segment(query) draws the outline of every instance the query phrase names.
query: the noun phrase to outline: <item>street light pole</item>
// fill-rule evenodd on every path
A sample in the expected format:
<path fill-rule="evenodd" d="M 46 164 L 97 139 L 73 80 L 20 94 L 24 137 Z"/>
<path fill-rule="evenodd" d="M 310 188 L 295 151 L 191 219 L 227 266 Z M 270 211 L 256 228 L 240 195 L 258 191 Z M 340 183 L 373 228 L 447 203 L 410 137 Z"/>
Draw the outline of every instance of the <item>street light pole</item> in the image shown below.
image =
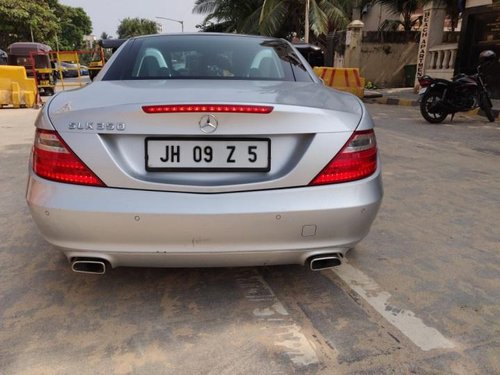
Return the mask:
<path fill-rule="evenodd" d="M 184 21 L 182 20 L 178 20 L 165 17 L 161 17 L 157 16 L 154 18 L 167 20 L 175 22 L 182 24 L 181 25 L 182 32 L 184 32 Z"/>

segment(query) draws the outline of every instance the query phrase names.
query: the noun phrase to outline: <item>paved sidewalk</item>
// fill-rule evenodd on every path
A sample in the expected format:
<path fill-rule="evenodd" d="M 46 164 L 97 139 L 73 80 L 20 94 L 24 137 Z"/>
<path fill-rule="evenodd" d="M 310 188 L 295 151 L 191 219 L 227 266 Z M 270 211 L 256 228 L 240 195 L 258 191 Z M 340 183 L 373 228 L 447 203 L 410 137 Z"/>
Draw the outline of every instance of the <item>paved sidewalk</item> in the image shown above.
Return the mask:
<path fill-rule="evenodd" d="M 413 88 L 390 88 L 388 89 L 365 90 L 365 95 L 364 100 L 370 103 L 387 104 L 394 105 L 415 106 L 419 105 L 418 99 L 418 94 L 414 93 Z"/>
<path fill-rule="evenodd" d="M 387 89 L 369 90 L 365 90 L 365 96 L 362 100 L 367 103 L 371 103 L 406 106 L 419 106 L 419 97 L 417 93 L 415 93 L 413 88 L 389 88 Z M 494 98 L 493 103 L 493 113 L 498 122 L 500 120 L 500 100 Z M 485 116 L 482 110 L 476 109 L 466 113 L 473 115 L 478 115 Z"/>

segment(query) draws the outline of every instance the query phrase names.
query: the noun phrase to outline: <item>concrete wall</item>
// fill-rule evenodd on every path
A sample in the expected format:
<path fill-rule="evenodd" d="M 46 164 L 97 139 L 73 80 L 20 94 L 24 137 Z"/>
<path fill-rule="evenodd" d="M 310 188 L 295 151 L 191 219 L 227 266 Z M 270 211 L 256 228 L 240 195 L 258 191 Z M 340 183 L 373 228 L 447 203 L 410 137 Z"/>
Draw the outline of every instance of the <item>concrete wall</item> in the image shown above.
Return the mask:
<path fill-rule="evenodd" d="M 363 42 L 361 50 L 361 64 L 360 68 L 361 74 L 366 80 L 374 83 L 380 87 L 405 87 L 404 66 L 417 63 L 418 43 L 414 42 L 400 43 L 369 43 Z"/>

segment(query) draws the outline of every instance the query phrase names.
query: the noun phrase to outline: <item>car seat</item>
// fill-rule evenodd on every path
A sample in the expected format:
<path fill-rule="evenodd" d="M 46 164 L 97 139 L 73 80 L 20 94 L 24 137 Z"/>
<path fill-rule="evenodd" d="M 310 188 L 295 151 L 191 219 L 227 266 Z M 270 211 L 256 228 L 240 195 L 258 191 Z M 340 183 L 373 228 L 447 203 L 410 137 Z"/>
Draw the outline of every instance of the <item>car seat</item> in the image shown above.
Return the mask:
<path fill-rule="evenodd" d="M 279 78 L 279 74 L 274 60 L 272 57 L 264 57 L 260 62 L 258 68 L 259 73 L 259 77 L 264 78 Z"/>
<path fill-rule="evenodd" d="M 158 61 L 156 57 L 152 56 L 145 56 L 142 61 L 138 76 L 139 77 L 155 77 L 159 75 L 160 70 L 160 66 Z"/>

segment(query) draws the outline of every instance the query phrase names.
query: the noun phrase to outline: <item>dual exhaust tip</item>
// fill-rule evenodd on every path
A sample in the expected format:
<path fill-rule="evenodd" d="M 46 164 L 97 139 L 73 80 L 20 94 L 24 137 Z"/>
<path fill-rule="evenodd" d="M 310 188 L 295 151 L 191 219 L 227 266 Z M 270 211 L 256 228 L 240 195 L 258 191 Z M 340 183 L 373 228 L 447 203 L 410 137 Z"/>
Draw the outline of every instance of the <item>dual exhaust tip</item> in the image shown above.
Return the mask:
<path fill-rule="evenodd" d="M 92 274 L 105 274 L 106 270 L 106 261 L 98 258 L 91 258 L 87 259 L 79 258 L 75 258 L 71 263 L 71 269 L 75 272 L 79 273 Z"/>
<path fill-rule="evenodd" d="M 86 259 L 82 258 L 75 258 L 71 263 L 71 269 L 75 272 L 89 274 L 105 274 L 107 261 L 97 258 L 90 258 Z M 311 256 L 308 261 L 311 271 L 319 271 L 333 268 L 342 264 L 343 255 L 340 253 L 333 253 L 331 254 L 326 254 Z"/>
<path fill-rule="evenodd" d="M 342 265 L 343 255 L 340 253 L 333 253 L 331 254 L 326 254 L 316 255 L 309 258 L 309 266 L 312 271 L 319 271 L 336 267 Z"/>

